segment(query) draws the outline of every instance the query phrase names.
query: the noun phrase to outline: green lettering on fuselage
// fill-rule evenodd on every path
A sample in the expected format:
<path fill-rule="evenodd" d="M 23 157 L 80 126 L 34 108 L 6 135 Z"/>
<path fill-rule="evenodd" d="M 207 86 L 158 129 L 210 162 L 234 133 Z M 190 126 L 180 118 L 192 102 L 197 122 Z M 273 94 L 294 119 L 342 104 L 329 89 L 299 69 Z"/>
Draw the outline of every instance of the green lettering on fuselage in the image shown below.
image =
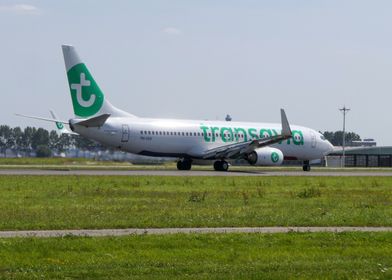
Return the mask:
<path fill-rule="evenodd" d="M 292 133 L 293 137 L 292 135 L 293 143 L 296 145 L 304 145 L 304 139 L 302 131 L 298 130 L 293 130 Z"/>
<path fill-rule="evenodd" d="M 234 130 L 236 137 L 236 141 L 239 141 L 241 135 L 243 135 L 244 141 L 245 142 L 249 141 L 248 140 L 247 133 L 245 129 L 243 128 L 234 128 Z"/>
<path fill-rule="evenodd" d="M 222 127 L 220 131 L 220 134 L 223 142 L 230 142 L 234 141 L 233 133 L 232 128 Z M 226 136 L 226 130 L 228 132 L 227 139 Z"/>
<path fill-rule="evenodd" d="M 230 128 L 232 127 L 209 127 L 205 125 L 201 124 L 200 128 L 203 134 L 203 138 L 205 142 L 213 142 L 221 140 L 223 142 L 246 142 L 251 139 L 261 139 L 261 138 L 278 136 L 281 132 L 281 131 L 274 129 L 263 128 L 259 129 L 253 128 L 247 128 L 247 129 L 240 127 Z M 291 142 L 295 145 L 304 145 L 304 141 L 303 132 L 300 130 L 292 130 L 293 137 L 286 140 L 286 144 L 290 146 Z M 281 140 L 278 144 L 282 144 Z"/>
<path fill-rule="evenodd" d="M 211 140 L 208 136 L 208 131 L 206 130 L 210 129 L 206 126 L 201 125 L 200 128 L 202 129 L 202 133 L 204 137 L 205 142 L 210 142 Z"/>
<path fill-rule="evenodd" d="M 219 131 L 219 128 L 217 127 L 210 127 L 212 134 L 212 142 L 215 142 L 216 140 L 216 131 Z M 218 136 L 219 138 L 219 135 Z"/>
<path fill-rule="evenodd" d="M 266 129 L 262 128 L 264 129 L 260 129 L 260 134 L 259 132 L 260 138 L 271 137 L 273 136 L 272 133 L 271 129 Z"/>
<path fill-rule="evenodd" d="M 254 128 L 250 128 L 249 127 L 248 132 L 250 136 L 250 139 L 258 139 L 257 131 L 258 130 Z"/>

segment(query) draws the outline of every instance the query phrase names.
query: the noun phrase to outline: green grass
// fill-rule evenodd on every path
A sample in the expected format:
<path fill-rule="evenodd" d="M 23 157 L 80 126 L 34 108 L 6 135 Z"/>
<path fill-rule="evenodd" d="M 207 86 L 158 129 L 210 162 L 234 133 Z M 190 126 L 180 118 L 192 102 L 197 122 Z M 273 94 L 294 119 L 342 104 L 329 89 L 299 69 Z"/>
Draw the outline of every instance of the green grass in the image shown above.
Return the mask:
<path fill-rule="evenodd" d="M 0 176 L 0 230 L 33 229 L 76 229 L 81 228 L 176 227 L 264 226 L 392 226 L 392 178 L 388 177 L 204 177 L 112 176 Z"/>
<path fill-rule="evenodd" d="M 3 168 L 15 166 L 29 166 L 33 167 L 36 166 L 40 167 L 51 166 L 87 166 L 85 167 L 92 166 L 128 166 L 132 165 L 128 162 L 104 161 L 100 161 L 92 159 L 80 158 L 0 158 L 0 166 Z"/>
<path fill-rule="evenodd" d="M 0 158 L 0 165 L 39 165 L 56 164 L 60 165 L 67 164 L 86 164 L 89 162 L 95 162 L 95 161 L 82 158 Z"/>
<path fill-rule="evenodd" d="M 50 238 L 0 239 L 0 279 L 392 279 L 392 233 L 308 233 L 304 234 L 292 233 L 287 234 L 227 234 L 189 235 L 133 236 L 110 238 L 78 238 L 74 237 L 58 238 Z"/>

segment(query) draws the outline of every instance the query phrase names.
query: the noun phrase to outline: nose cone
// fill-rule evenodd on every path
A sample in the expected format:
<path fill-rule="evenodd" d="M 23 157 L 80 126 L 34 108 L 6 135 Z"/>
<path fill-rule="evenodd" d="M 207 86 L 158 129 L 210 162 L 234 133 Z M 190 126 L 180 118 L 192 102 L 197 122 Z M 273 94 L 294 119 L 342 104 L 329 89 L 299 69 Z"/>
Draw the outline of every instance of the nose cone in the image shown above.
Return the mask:
<path fill-rule="evenodd" d="M 327 140 L 325 140 L 325 150 L 324 155 L 327 155 L 334 151 L 334 146 Z"/>

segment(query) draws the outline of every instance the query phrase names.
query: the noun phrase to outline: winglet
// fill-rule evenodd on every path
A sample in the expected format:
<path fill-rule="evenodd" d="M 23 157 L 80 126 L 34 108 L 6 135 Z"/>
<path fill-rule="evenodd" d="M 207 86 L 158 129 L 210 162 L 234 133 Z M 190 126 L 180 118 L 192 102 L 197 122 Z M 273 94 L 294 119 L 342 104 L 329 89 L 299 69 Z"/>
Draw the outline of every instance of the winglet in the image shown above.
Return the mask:
<path fill-rule="evenodd" d="M 281 113 L 282 131 L 282 135 L 287 137 L 291 137 L 292 136 L 292 132 L 286 115 L 284 109 L 281 109 Z"/>

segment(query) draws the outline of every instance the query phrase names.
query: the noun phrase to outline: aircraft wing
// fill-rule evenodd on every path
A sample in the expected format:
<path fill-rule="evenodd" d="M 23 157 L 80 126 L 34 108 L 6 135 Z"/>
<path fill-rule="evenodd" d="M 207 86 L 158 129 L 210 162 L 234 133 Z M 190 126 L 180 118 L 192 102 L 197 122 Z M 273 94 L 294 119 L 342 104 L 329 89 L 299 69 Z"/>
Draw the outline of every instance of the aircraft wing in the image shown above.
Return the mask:
<path fill-rule="evenodd" d="M 233 158 L 237 158 L 243 155 L 248 154 L 255 150 L 255 149 L 271 145 L 292 137 L 292 132 L 286 116 L 285 112 L 282 108 L 281 111 L 282 133 L 274 136 L 251 140 L 244 142 L 231 144 L 207 150 L 203 154 L 203 159 Z"/>

